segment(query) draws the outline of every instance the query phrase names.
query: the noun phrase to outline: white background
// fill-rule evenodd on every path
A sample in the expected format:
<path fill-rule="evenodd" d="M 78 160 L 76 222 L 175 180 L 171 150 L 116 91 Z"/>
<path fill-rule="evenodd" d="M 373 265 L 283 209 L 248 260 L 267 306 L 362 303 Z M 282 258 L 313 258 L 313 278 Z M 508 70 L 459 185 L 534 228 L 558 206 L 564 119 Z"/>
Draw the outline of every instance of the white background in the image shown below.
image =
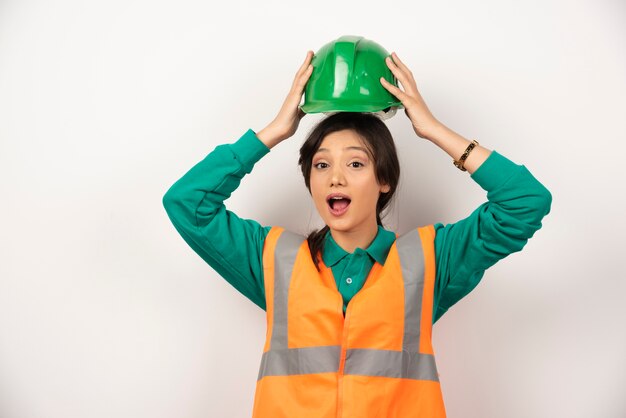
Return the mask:
<path fill-rule="evenodd" d="M 306 53 L 346 33 L 364 36 L 399 54 L 415 75 L 420 91 L 434 115 L 452 129 L 528 168 L 553 194 L 552 212 L 526 248 L 493 266 L 473 292 L 452 308 L 434 327 L 434 343 L 448 413 L 451 418 L 626 417 L 626 330 L 625 237 L 626 5 L 622 0 L 538 1 L 279 2 L 275 1 L 4 1 L 0 3 L 0 417 L 4 418 L 142 418 L 249 417 L 265 334 L 265 313 L 235 290 L 187 246 L 168 219 L 160 200 L 167 189 L 218 144 L 236 141 L 249 127 L 258 131 L 274 118 Z M 403 111 L 387 122 L 399 148 L 402 167 L 401 191 L 384 225 L 400 233 L 420 224 L 459 221 L 485 200 L 485 193 L 440 150 L 415 135 Z M 305 134 L 322 115 L 307 115 L 294 137 L 276 147 L 256 165 L 225 205 L 241 216 L 303 232 L 320 224 L 297 167 L 297 152 Z"/>

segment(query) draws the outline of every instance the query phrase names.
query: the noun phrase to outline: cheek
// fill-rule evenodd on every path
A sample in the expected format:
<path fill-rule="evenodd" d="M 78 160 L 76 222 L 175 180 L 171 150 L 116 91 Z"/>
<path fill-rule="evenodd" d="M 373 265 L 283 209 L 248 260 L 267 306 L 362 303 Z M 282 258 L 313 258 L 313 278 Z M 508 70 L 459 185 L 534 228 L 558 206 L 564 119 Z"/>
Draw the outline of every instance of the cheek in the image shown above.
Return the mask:
<path fill-rule="evenodd" d="M 321 199 L 324 200 L 323 191 L 321 187 L 320 186 L 319 178 L 316 176 L 311 175 L 310 179 L 310 183 L 309 181 L 310 187 L 311 195 L 313 199 L 316 203 Z"/>
<path fill-rule="evenodd" d="M 360 189 L 362 191 L 361 196 L 364 202 L 367 202 L 367 206 L 375 208 L 379 197 L 379 189 L 374 177 L 363 184 Z"/>

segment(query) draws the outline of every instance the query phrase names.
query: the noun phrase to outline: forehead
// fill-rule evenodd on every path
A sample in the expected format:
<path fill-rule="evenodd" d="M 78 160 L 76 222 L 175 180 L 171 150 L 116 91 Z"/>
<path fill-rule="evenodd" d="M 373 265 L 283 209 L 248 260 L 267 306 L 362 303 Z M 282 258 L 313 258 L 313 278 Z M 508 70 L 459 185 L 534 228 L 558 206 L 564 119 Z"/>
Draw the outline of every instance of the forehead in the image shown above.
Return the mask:
<path fill-rule="evenodd" d="M 369 155 L 370 154 L 365 141 L 355 132 L 348 129 L 334 132 L 327 135 L 322 141 L 316 153 L 332 153 L 353 151 L 355 150 L 363 152 Z"/>

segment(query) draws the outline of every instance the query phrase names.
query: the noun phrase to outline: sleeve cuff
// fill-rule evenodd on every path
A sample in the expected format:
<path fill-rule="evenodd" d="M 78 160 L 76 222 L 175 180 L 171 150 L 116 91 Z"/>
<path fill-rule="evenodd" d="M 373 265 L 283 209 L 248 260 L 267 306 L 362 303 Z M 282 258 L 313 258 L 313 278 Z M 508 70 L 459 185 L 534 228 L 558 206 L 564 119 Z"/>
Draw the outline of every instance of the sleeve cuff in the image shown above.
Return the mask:
<path fill-rule="evenodd" d="M 505 183 L 512 176 L 519 170 L 520 166 L 505 157 L 494 150 L 478 169 L 470 177 L 475 181 L 486 191 L 493 190 Z"/>
<path fill-rule="evenodd" d="M 257 162 L 271 150 L 257 137 L 255 132 L 251 129 L 248 129 L 236 142 L 230 145 L 230 147 L 236 157 L 244 167 L 251 169 L 254 165 Z"/>

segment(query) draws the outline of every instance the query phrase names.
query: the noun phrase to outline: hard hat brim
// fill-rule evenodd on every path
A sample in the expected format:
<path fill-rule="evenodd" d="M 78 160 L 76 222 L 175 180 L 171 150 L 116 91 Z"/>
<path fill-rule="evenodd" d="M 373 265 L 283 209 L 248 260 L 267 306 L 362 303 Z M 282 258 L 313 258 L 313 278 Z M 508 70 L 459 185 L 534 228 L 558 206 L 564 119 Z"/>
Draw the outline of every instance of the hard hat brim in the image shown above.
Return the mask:
<path fill-rule="evenodd" d="M 387 103 L 365 103 L 361 102 L 357 103 L 343 102 L 321 102 L 319 103 L 310 103 L 301 105 L 300 108 L 306 113 L 340 112 L 377 112 L 386 109 L 390 107 L 403 108 L 402 103 L 401 102 Z"/>

